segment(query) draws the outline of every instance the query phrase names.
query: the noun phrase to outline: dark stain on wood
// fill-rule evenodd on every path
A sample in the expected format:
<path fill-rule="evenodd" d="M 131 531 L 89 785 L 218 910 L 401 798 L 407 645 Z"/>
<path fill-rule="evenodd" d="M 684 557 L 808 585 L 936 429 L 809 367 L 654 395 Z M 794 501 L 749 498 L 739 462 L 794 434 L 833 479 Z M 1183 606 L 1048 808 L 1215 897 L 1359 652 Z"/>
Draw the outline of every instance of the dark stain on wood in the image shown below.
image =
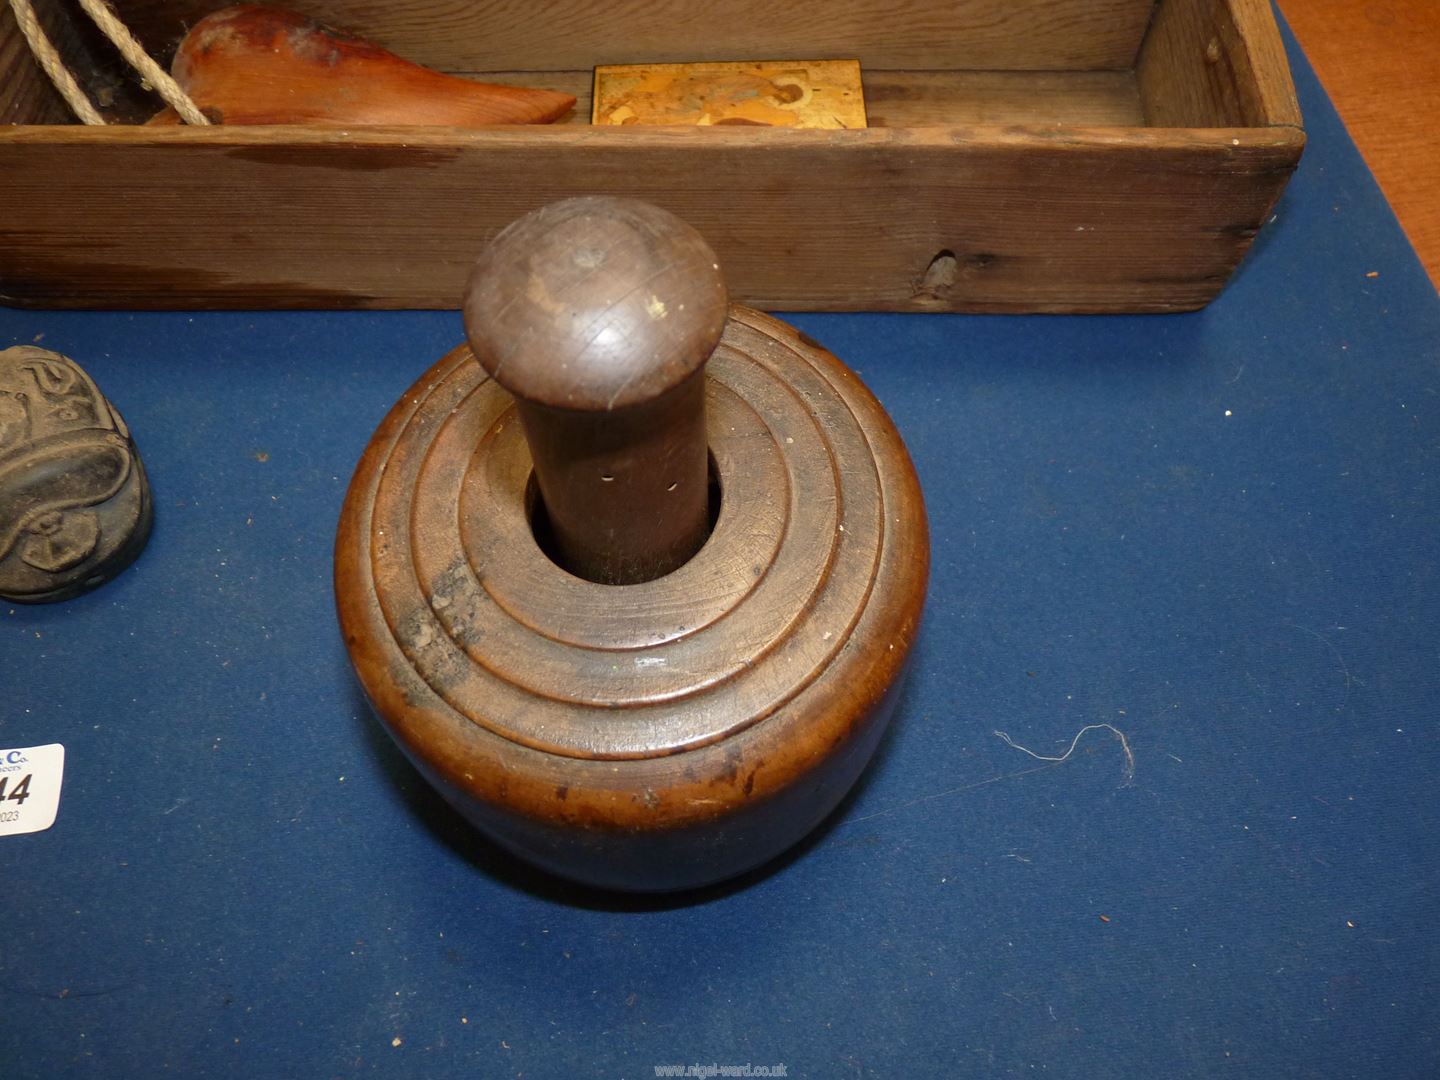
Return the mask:
<path fill-rule="evenodd" d="M 270 146 L 248 144 L 227 149 L 226 156 L 234 160 L 287 168 L 330 170 L 345 172 L 377 172 L 389 170 L 415 170 L 436 168 L 455 160 L 460 151 L 434 147 L 419 147 L 328 144 L 321 150 L 309 153 L 296 153 L 295 148 L 282 145 Z"/>

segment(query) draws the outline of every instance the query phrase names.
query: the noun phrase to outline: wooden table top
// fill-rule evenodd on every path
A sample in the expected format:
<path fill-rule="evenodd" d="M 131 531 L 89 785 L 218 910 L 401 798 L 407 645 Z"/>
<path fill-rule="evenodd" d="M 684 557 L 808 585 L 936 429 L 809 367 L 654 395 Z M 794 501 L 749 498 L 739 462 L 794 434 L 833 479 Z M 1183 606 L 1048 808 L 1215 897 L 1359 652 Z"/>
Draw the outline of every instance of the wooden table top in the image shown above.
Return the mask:
<path fill-rule="evenodd" d="M 1278 0 L 1280 6 L 1434 282 L 1440 287 L 1440 117 L 1440 4 L 1434 0 Z"/>

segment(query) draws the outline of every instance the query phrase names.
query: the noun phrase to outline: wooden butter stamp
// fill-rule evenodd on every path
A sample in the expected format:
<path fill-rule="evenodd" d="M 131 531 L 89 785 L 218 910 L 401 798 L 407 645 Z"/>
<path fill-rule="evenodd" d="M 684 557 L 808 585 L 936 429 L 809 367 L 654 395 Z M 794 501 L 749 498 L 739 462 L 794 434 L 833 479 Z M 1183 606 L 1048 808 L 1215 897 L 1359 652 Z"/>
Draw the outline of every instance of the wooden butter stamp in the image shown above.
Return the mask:
<path fill-rule="evenodd" d="M 859 61 L 855 60 L 675 63 L 601 66 L 596 68 L 591 122 L 596 125 L 736 125 L 843 129 L 867 127 Z"/>
<path fill-rule="evenodd" d="M 69 599 L 109 581 L 134 560 L 144 546 L 151 528 L 152 502 L 147 478 L 127 425 L 87 374 L 69 357 L 33 346 L 17 346 L 0 351 L 0 599 L 9 602 L 38 603 Z"/>

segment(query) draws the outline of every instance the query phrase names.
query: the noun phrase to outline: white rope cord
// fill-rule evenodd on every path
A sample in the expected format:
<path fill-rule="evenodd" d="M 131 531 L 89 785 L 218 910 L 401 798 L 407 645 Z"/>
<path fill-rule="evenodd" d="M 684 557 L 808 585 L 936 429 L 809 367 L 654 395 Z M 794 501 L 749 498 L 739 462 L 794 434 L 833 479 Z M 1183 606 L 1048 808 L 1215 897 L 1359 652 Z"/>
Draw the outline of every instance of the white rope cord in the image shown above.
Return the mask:
<path fill-rule="evenodd" d="M 58 53 L 40 25 L 29 0 L 9 0 L 18 25 L 39 65 L 78 118 L 86 125 L 104 125 L 105 121 L 85 95 L 59 57 Z"/>
<path fill-rule="evenodd" d="M 143 87 L 156 91 L 189 124 L 207 126 L 210 122 L 176 81 L 153 60 L 104 0 L 79 0 L 80 5 L 141 78 Z M 106 121 L 83 92 L 40 25 L 29 0 L 9 0 L 17 22 L 36 60 L 77 117 L 86 125 L 105 125 Z"/>
<path fill-rule="evenodd" d="M 81 6 L 132 67 L 141 75 L 143 85 L 154 89 L 188 124 L 204 126 L 210 122 L 175 80 L 154 61 L 110 8 L 106 0 L 78 0 Z"/>

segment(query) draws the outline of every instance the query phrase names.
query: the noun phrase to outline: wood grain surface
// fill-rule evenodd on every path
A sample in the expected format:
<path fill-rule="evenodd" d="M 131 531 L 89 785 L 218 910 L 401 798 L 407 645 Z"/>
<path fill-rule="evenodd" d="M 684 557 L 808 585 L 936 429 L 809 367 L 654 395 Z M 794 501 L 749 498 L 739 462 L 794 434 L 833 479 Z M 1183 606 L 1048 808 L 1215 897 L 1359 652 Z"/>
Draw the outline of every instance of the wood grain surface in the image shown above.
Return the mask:
<path fill-rule="evenodd" d="M 692 0 L 545 0 L 484 0 L 438 4 L 431 0 L 286 0 L 285 6 L 365 34 L 408 59 L 445 71 L 524 69 L 574 70 L 602 64 L 814 58 L 856 58 L 866 70 L 918 68 L 1011 70 L 1120 69 L 1131 67 L 1156 0 L 899 0 L 885 4 L 864 0 L 728 0 L 722 3 L 697 3 Z M 190 24 L 223 4 L 223 0 L 117 0 L 115 7 L 152 51 L 174 49 L 177 27 Z"/>
<path fill-rule="evenodd" d="M 580 175 L 588 193 L 646 198 L 693 224 L 716 249 L 736 297 L 770 310 L 1171 311 L 1198 308 L 1216 295 L 1270 213 L 1299 156 L 1304 134 L 1292 127 L 1215 129 L 973 127 L 820 131 L 806 129 L 532 126 L 470 133 L 453 129 L 287 129 L 283 146 L 265 128 L 69 128 L 63 143 L 39 128 L 0 131 L 0 169 L 13 176 L 12 195 L 30 210 L 0 230 L 1 294 L 20 304 L 157 306 L 262 307 L 454 306 L 476 253 L 509 221 L 547 202 L 573 195 Z M 706 168 L 687 168 L 677 184 L 677 165 L 703 153 Z"/>
<path fill-rule="evenodd" d="M 1282 41 L 1267 0 L 1169 0 L 1157 6 L 1154 20 L 1137 59 L 1136 70 L 1148 125 L 1197 128 L 1236 126 L 1300 126 L 1301 119 Z"/>
<path fill-rule="evenodd" d="M 1433 0 L 1280 0 L 1280 7 L 1310 59 L 1430 275 L 1432 282 L 1440 286 L 1440 4 Z"/>

